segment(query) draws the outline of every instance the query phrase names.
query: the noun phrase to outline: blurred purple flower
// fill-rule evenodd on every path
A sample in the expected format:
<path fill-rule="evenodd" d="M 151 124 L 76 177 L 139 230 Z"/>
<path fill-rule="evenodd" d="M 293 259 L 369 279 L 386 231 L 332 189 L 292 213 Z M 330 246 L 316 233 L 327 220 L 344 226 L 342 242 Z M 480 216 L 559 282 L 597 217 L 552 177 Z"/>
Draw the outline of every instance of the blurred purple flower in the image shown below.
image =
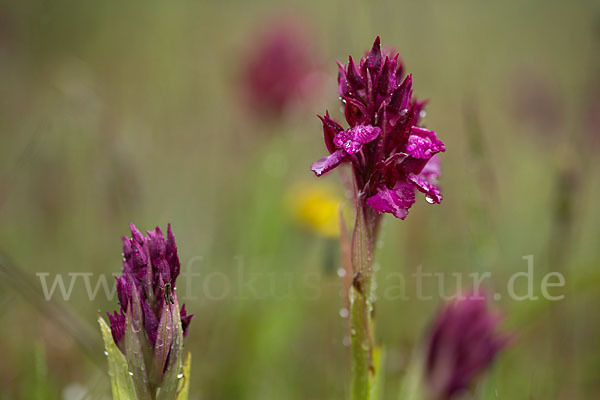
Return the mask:
<path fill-rule="evenodd" d="M 532 126 L 547 139 L 549 135 L 555 134 L 561 129 L 563 121 L 563 107 L 560 96 L 552 85 L 553 81 L 542 76 L 539 71 L 525 69 L 517 72 L 512 80 L 511 94 L 509 99 L 513 114 L 518 121 L 529 124 Z"/>
<path fill-rule="evenodd" d="M 501 317 L 488 309 L 486 300 L 484 295 L 473 292 L 460 297 L 445 306 L 435 321 L 429 340 L 425 369 L 425 379 L 431 398 L 437 400 L 449 400 L 463 392 L 469 387 L 476 377 L 490 366 L 497 353 L 508 344 L 508 336 L 496 333 Z"/>
<path fill-rule="evenodd" d="M 596 150 L 600 144 L 600 86 L 596 85 L 591 91 L 587 101 L 587 113 L 585 116 L 587 134 L 585 140 L 593 144 Z"/>
<path fill-rule="evenodd" d="M 306 29 L 298 20 L 280 16 L 277 21 L 261 34 L 252 37 L 253 48 L 249 49 L 247 58 L 242 71 L 242 87 L 244 98 L 254 114 L 263 117 L 279 117 L 287 110 L 315 93 L 319 80 L 319 72 L 315 62 L 315 52 L 307 36 Z"/>
<path fill-rule="evenodd" d="M 325 143 L 330 155 L 314 162 L 311 169 L 318 177 L 345 162 L 351 162 L 360 201 L 379 213 L 388 212 L 403 220 L 415 199 L 415 191 L 424 192 L 428 203 L 441 203 L 442 195 L 435 183 L 440 174 L 439 160 L 435 154 L 445 151 L 445 147 L 434 132 L 418 126 L 425 103 L 414 99 L 412 93 L 412 75 L 404 76 L 404 67 L 398 55 L 387 49 L 382 52 L 380 48 L 380 38 L 377 37 L 370 52 L 356 65 L 350 55 L 348 65 L 339 64 L 338 87 L 340 97 L 345 105 L 345 118 L 351 128 L 345 129 L 330 117 L 328 112 L 320 118 L 323 124 Z"/>
<path fill-rule="evenodd" d="M 187 336 L 188 326 L 193 315 L 187 315 L 184 305 L 179 309 L 175 284 L 180 271 L 180 265 L 175 240 L 169 223 L 166 239 L 158 226 L 145 236 L 131 223 L 131 238 L 123 237 L 123 276 L 115 278 L 120 310 L 108 315 L 114 341 L 126 357 L 131 370 L 135 370 L 134 378 L 137 385 L 145 386 L 149 382 L 152 389 L 159 386 L 166 371 L 179 360 L 182 346 L 178 339 Z"/>

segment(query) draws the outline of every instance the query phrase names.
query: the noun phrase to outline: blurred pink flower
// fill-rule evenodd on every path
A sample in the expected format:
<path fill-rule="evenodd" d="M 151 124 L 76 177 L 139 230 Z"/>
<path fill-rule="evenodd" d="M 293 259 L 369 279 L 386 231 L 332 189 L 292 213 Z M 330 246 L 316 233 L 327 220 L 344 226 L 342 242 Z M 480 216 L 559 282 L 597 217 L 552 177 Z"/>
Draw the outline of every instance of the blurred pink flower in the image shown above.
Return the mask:
<path fill-rule="evenodd" d="M 508 344 L 508 336 L 496 333 L 500 320 L 500 316 L 488 309 L 484 293 L 470 292 L 445 305 L 435 321 L 429 339 L 425 369 L 426 382 L 431 398 L 437 400 L 450 400 L 464 392 L 473 382 L 476 377 L 490 366 L 498 352 Z"/>
<path fill-rule="evenodd" d="M 512 81 L 511 91 L 509 100 L 513 115 L 518 121 L 530 124 L 541 134 L 547 138 L 548 134 L 556 134 L 560 131 L 563 121 L 563 113 L 560 97 L 556 90 L 552 85 L 553 81 L 545 79 L 538 71 L 534 71 L 524 70 L 517 73 Z"/>
<path fill-rule="evenodd" d="M 586 140 L 588 140 L 594 144 L 597 149 L 600 145 L 600 85 L 598 85 L 592 90 L 587 103 L 588 105 L 587 114 L 585 118 L 586 129 L 588 134 Z"/>
<path fill-rule="evenodd" d="M 280 16 L 272 22 L 267 22 L 267 28 L 262 31 L 251 36 L 250 40 L 252 44 L 248 51 L 242 69 L 242 85 L 243 97 L 251 112 L 260 118 L 279 117 L 316 94 L 321 75 L 318 68 L 316 51 L 309 37 L 306 26 L 298 20 L 285 16 Z"/>

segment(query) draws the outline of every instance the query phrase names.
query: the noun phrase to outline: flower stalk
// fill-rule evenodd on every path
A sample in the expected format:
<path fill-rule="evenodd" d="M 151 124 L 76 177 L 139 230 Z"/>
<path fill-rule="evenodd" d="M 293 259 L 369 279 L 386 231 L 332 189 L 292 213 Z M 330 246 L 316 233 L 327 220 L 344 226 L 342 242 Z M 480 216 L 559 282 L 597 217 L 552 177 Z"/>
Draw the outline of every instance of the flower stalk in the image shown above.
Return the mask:
<path fill-rule="evenodd" d="M 350 321 L 352 369 L 351 374 L 351 400 L 368 399 L 375 376 L 373 357 L 373 328 L 374 324 L 373 317 L 372 279 L 373 275 L 372 267 L 373 239 L 372 231 L 366 218 L 366 211 L 363 207 L 357 206 L 356 220 L 352 240 L 351 255 L 354 274 L 350 291 Z"/>

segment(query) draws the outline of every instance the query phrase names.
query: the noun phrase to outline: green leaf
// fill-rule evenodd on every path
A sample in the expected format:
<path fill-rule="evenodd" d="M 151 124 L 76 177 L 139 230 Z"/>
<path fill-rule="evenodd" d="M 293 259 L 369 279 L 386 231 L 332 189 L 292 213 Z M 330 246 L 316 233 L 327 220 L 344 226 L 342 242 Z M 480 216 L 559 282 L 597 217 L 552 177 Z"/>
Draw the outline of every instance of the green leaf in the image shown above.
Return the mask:
<path fill-rule="evenodd" d="M 132 310 L 136 306 L 132 306 L 128 308 L 126 315 L 125 346 L 126 359 L 129 367 L 129 375 L 132 376 L 132 379 L 138 400 L 151 400 L 152 398 L 150 391 L 147 371 L 145 359 L 149 359 L 145 354 L 150 348 L 140 323 L 136 322 L 136 318 L 134 318 Z M 135 304 L 135 300 L 132 300 L 131 304 Z M 137 321 L 142 320 L 138 316 Z"/>
<path fill-rule="evenodd" d="M 176 400 L 188 400 L 188 394 L 190 378 L 191 360 L 191 353 L 188 353 L 186 359 L 184 366 L 183 378 L 180 379 L 180 383 Z"/>
<path fill-rule="evenodd" d="M 162 382 L 156 396 L 156 400 L 169 400 L 176 398 L 179 387 L 179 383 L 182 378 L 184 373 L 182 360 L 183 354 L 183 331 L 179 311 L 180 310 L 176 294 L 173 295 L 174 304 L 169 305 L 169 310 L 174 332 L 173 338 L 171 345 L 169 358 Z"/>
<path fill-rule="evenodd" d="M 128 365 L 124 355 L 123 355 L 114 342 L 110 328 L 102 318 L 98 315 L 98 321 L 102 334 L 108 359 L 109 369 L 113 398 L 115 400 L 137 400 L 136 396 L 133 381 L 129 373 Z"/>

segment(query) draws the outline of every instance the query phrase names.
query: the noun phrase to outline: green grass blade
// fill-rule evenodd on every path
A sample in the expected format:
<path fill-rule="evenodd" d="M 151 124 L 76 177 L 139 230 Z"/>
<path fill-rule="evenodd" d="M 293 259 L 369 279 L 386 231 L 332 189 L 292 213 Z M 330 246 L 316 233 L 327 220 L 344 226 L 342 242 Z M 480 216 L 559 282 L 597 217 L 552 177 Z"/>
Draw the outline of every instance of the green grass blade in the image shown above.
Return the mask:
<path fill-rule="evenodd" d="M 176 400 L 188 400 L 188 394 L 190 378 L 191 362 L 191 353 L 188 353 L 184 364 L 184 368 L 183 377 L 180 381 L 180 387 L 177 395 Z"/>
<path fill-rule="evenodd" d="M 373 361 L 375 372 L 374 376 L 372 378 L 370 400 L 383 400 L 383 391 L 385 372 L 384 373 L 385 357 L 385 349 L 381 346 L 377 346 L 374 350 L 373 357 Z"/>

